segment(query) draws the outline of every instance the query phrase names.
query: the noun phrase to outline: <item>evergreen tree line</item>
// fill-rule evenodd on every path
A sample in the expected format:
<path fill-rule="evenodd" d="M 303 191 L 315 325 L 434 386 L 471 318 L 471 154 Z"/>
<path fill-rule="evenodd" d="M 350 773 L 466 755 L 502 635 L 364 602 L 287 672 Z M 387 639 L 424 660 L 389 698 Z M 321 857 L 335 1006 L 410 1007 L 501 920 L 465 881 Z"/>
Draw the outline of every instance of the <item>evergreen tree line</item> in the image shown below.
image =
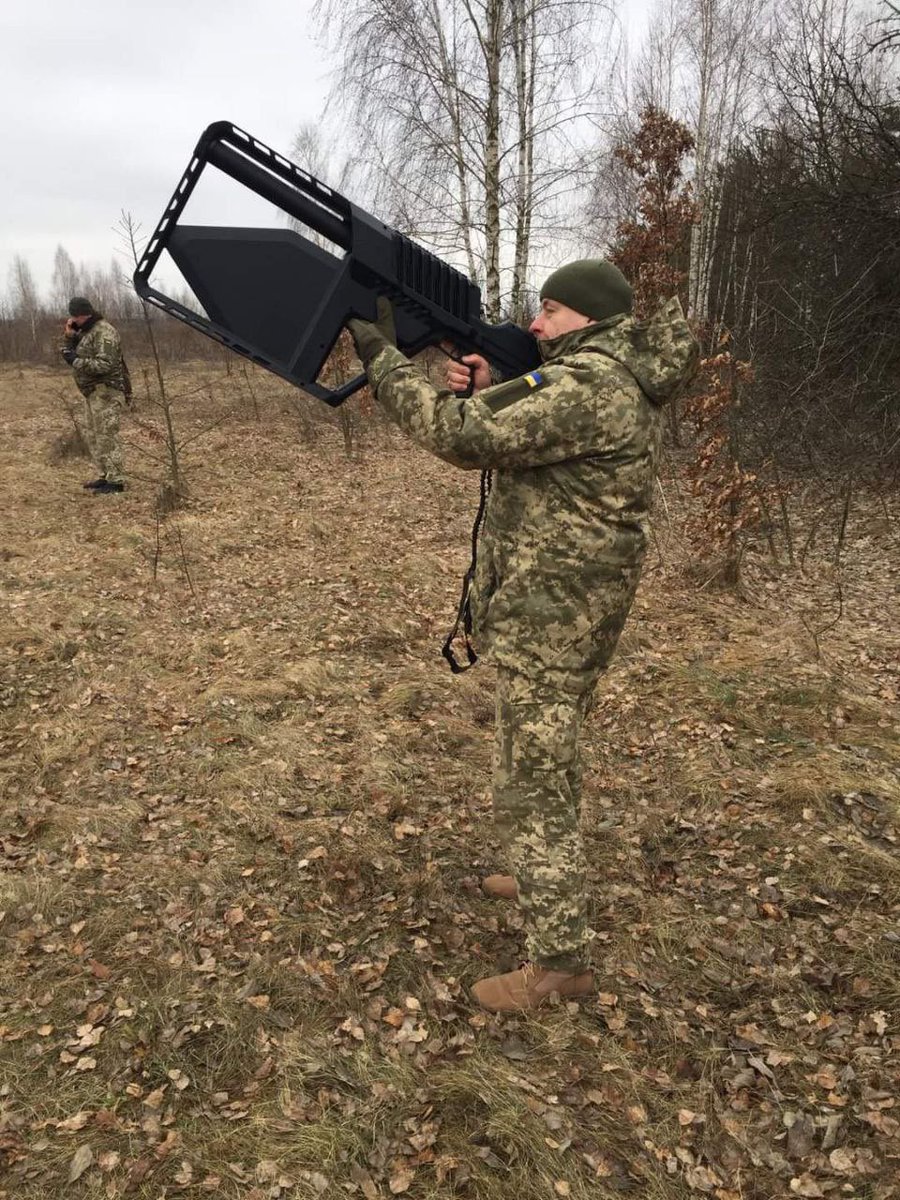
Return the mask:
<path fill-rule="evenodd" d="M 860 459 L 879 471 L 900 462 L 900 343 L 896 321 L 900 308 L 900 92 L 865 38 L 834 37 L 814 48 L 803 29 L 793 45 L 785 42 L 776 58 L 782 84 L 777 106 L 732 145 L 718 169 L 719 200 L 714 251 L 710 256 L 708 338 L 711 344 L 722 329 L 730 330 L 735 356 L 752 363 L 754 374 L 742 419 L 757 460 L 775 455 L 815 466 L 829 462 L 842 469 Z"/>
<path fill-rule="evenodd" d="M 895 481 L 900 457 L 900 345 L 893 326 L 900 306 L 900 93 L 897 69 L 900 46 L 900 8 L 892 2 L 856 3 L 851 0 L 742 0 L 672 0 L 659 4 L 643 52 L 634 66 L 618 132 L 594 181 L 589 209 L 595 223 L 614 228 L 613 250 L 626 238 L 633 252 L 635 229 L 664 235 L 663 276 L 680 291 L 709 358 L 726 351 L 741 374 L 728 434 L 744 465 L 758 471 L 767 463 L 836 474 L 862 467 L 881 482 Z M 648 168 L 658 187 L 670 188 L 662 225 L 643 211 Z M 668 115 L 680 132 L 669 128 L 646 162 L 647 112 Z M 676 230 L 673 219 L 675 201 L 694 206 L 689 219 Z M 671 174 L 673 148 L 681 155 L 679 170 Z M 635 169 L 637 148 L 646 156 L 643 168 Z"/>

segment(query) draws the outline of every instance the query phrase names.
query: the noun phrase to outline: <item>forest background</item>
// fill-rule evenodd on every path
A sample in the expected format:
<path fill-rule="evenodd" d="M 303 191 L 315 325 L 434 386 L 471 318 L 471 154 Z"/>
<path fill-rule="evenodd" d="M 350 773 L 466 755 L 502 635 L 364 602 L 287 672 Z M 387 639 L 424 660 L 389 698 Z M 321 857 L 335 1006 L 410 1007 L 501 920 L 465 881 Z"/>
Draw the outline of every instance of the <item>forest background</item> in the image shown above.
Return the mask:
<path fill-rule="evenodd" d="M 726 345 L 735 362 L 748 363 L 733 416 L 732 451 L 753 472 L 765 465 L 771 483 L 787 463 L 814 469 L 866 467 L 882 478 L 895 471 L 900 441 L 897 405 L 898 193 L 897 10 L 892 0 L 803 0 L 775 6 L 763 0 L 665 0 L 653 12 L 641 46 L 629 52 L 613 34 L 613 11 L 599 0 L 488 0 L 481 4 L 373 0 L 341 6 L 321 0 L 315 13 L 336 70 L 325 121 L 298 128 L 292 155 L 298 163 L 460 267 L 482 286 L 487 317 L 528 320 L 542 276 L 569 256 L 618 252 L 633 275 L 649 254 L 669 271 L 643 301 L 677 287 L 710 354 Z M 121 329 L 134 356 L 146 336 L 129 279 L 128 247 L 117 243 L 112 265 L 79 264 L 59 245 L 51 285 L 42 295 L 26 258 L 15 257 L 0 305 L 0 361 L 54 362 L 58 321 L 69 295 L 86 292 Z M 216 353 L 201 340 L 153 314 L 161 353 L 171 361 Z M 684 131 L 668 130 L 669 146 L 643 147 L 644 163 L 628 159 L 643 118 L 651 109 L 674 120 Z M 622 246 L 628 230 L 650 223 L 661 244 Z M 666 211 L 678 197 L 691 211 Z"/>

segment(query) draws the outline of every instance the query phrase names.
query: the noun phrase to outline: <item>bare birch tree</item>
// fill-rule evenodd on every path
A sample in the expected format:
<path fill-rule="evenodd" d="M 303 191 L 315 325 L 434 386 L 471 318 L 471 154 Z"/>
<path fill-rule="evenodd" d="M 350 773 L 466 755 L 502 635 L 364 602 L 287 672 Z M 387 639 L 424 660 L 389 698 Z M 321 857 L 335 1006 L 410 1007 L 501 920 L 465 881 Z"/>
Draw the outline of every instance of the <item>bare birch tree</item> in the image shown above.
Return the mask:
<path fill-rule="evenodd" d="M 686 123 L 695 141 L 692 184 L 697 213 L 691 234 L 688 298 L 691 313 L 702 326 L 710 316 L 710 265 L 713 259 L 721 198 L 721 165 L 727 158 L 730 148 L 747 128 L 762 104 L 758 81 L 765 23 L 771 0 L 657 0 L 643 43 L 634 56 L 634 68 L 622 98 L 615 139 L 608 132 L 599 154 L 591 208 L 592 215 L 602 210 L 601 189 L 618 182 L 620 198 L 629 199 L 616 176 L 614 146 L 636 133 L 635 113 L 650 106 Z M 625 218 L 619 207 L 618 222 Z"/>
<path fill-rule="evenodd" d="M 643 43 L 635 57 L 634 81 L 633 88 L 639 111 L 650 106 L 673 115 L 682 107 L 680 68 L 684 49 L 683 18 L 681 0 L 660 0 L 654 11 Z"/>
<path fill-rule="evenodd" d="M 341 193 L 354 185 L 353 160 L 328 136 L 319 122 L 305 122 L 298 129 L 293 141 L 291 155 L 294 162 L 304 170 Z M 306 236 L 315 231 L 307 230 Z"/>
<path fill-rule="evenodd" d="M 870 31 L 870 48 L 874 50 L 888 49 L 900 45 L 900 4 L 892 0 L 882 0 L 877 10 L 877 14 L 871 22 Z"/>
<path fill-rule="evenodd" d="M 715 250 L 715 239 L 721 200 L 721 174 L 717 167 L 726 160 L 730 149 L 748 128 L 762 101 L 757 72 L 763 44 L 764 23 L 769 9 L 769 0 L 683 0 L 681 29 L 686 56 L 692 130 L 696 141 L 694 191 L 699 213 L 692 231 L 689 288 L 689 306 L 697 322 L 706 323 L 710 315 L 710 267 Z"/>
<path fill-rule="evenodd" d="M 51 285 L 51 302 L 54 309 L 57 313 L 65 313 L 68 300 L 79 293 L 80 289 L 78 271 L 73 260 L 66 249 L 61 244 L 56 247 L 54 258 L 54 266 Z"/>
<path fill-rule="evenodd" d="M 15 255 L 10 268 L 10 294 L 13 317 L 24 322 L 29 329 L 32 345 L 36 345 L 38 340 L 38 324 L 42 309 L 38 292 L 30 266 L 25 258 L 20 255 Z"/>
<path fill-rule="evenodd" d="M 537 25 L 535 8 L 524 0 L 510 0 L 512 27 L 511 35 L 515 74 L 515 108 L 518 137 L 515 179 L 515 250 L 509 308 L 516 320 L 524 318 L 524 295 L 530 258 L 533 214 L 534 148 L 534 128 L 536 89 Z"/>
<path fill-rule="evenodd" d="M 503 309 L 521 317 L 536 234 L 558 220 L 561 206 L 585 171 L 588 124 L 599 117 L 604 95 L 596 70 L 597 46 L 610 40 L 599 33 L 610 15 L 603 0 L 349 0 L 319 0 L 340 55 L 339 80 L 332 97 L 350 119 L 357 147 L 376 177 L 379 210 L 402 229 L 460 265 L 484 286 L 487 316 L 496 320 Z"/>

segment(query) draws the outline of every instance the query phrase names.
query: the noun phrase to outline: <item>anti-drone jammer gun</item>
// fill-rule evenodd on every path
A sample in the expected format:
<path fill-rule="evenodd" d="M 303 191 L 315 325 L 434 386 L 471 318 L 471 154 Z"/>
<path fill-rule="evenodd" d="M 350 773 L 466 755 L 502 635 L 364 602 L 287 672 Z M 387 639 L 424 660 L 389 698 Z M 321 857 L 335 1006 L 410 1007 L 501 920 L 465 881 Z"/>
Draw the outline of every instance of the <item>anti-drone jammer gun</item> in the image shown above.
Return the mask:
<path fill-rule="evenodd" d="M 393 303 L 399 348 L 410 357 L 439 342 L 450 342 L 460 354 L 475 352 L 484 355 L 503 379 L 522 375 L 540 364 L 535 338 L 511 322 L 492 326 L 482 321 L 480 290 L 467 277 L 354 204 L 232 124 L 218 121 L 206 129 L 133 276 L 139 296 L 335 407 L 367 382 L 363 373 L 333 390 L 317 380 L 345 322 L 351 317 L 375 320 L 377 296 L 386 295 Z M 179 219 L 205 167 L 212 166 L 277 207 L 294 222 L 295 228 L 248 228 L 179 224 Z M 162 252 L 167 251 L 207 315 L 202 316 L 149 284 Z"/>

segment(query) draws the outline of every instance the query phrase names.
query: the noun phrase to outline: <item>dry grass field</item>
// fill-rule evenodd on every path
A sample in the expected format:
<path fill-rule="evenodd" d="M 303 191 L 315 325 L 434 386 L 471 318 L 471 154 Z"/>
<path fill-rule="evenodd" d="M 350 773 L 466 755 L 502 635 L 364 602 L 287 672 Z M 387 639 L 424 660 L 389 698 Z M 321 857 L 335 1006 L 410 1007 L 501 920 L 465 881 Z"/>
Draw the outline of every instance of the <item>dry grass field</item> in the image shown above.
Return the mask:
<path fill-rule="evenodd" d="M 477 977 L 516 965 L 522 941 L 516 908 L 482 897 L 478 879 L 497 866 L 487 793 L 493 707 L 489 665 L 454 679 L 437 653 L 456 602 L 478 490 L 477 477 L 451 471 L 369 417 L 353 458 L 331 416 L 268 376 L 200 367 L 173 380 L 190 504 L 159 520 L 158 418 L 144 400 L 125 428 L 133 484 L 121 497 L 84 493 L 90 465 L 65 453 L 67 373 L 5 367 L 0 374 L 2 631 L 0 810 L 0 1198 L 110 1197 L 270 1200 L 322 1197 L 503 1200 L 848 1197 L 900 1197 L 900 780 L 897 502 L 857 496 L 850 513 L 840 577 L 833 564 L 834 536 L 809 496 L 797 510 L 799 535 L 824 521 L 801 573 L 754 554 L 741 600 L 714 589 L 679 539 L 679 489 L 670 477 L 637 606 L 587 729 L 585 807 L 600 996 L 526 1017 L 490 1017 L 473 1007 L 467 989 Z"/>

